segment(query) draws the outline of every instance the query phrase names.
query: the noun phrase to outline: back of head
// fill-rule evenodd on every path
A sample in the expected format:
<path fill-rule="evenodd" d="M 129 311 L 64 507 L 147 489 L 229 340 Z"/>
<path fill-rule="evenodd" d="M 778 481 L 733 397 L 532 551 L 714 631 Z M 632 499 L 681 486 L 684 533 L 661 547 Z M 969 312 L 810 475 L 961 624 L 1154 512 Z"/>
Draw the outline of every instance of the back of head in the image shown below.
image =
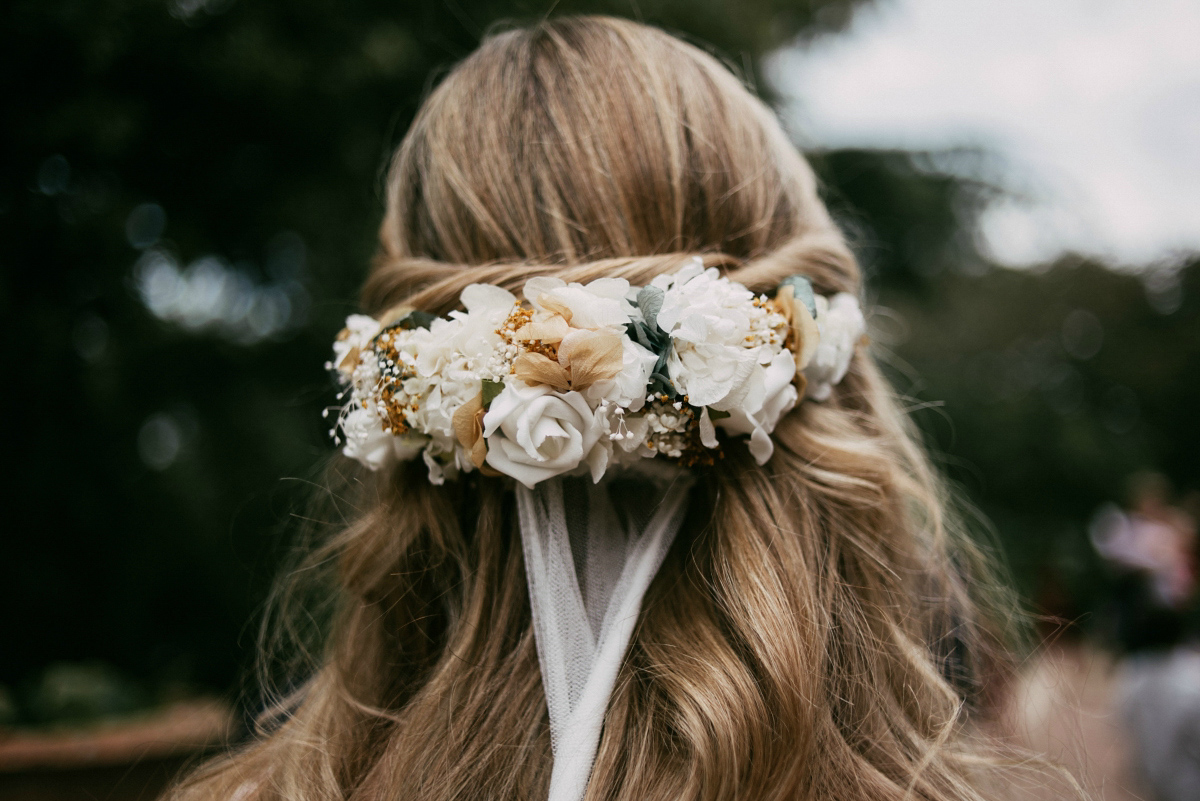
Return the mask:
<path fill-rule="evenodd" d="M 709 254 L 708 263 L 732 265 L 769 254 L 808 234 L 806 243 L 775 265 L 783 273 L 797 265 L 811 267 L 818 288 L 856 290 L 858 272 L 817 196 L 815 179 L 768 109 L 711 56 L 656 29 L 612 18 L 567 18 L 495 36 L 452 72 L 428 99 L 396 155 L 390 177 L 379 259 L 363 293 L 366 306 L 375 311 L 402 299 L 413 287 L 457 271 L 463 283 L 488 277 L 516 287 L 535 269 L 577 267 L 555 273 L 583 278 L 620 272 L 632 278 L 660 273 L 694 253 Z M 426 293 L 412 299 L 441 309 L 458 300 L 451 281 L 444 297 Z M 458 266 L 519 264 L 509 271 L 463 271 Z M 656 257 L 618 271 L 611 260 Z M 770 284 L 772 276 L 763 270 L 756 283 Z"/>
<path fill-rule="evenodd" d="M 988 754 L 970 745 L 968 714 L 984 680 L 1005 662 L 993 628 L 966 592 L 978 559 L 956 532 L 943 492 L 870 356 L 860 347 L 845 378 L 826 401 L 801 404 L 777 424 L 773 458 L 759 467 L 738 442 L 718 464 L 698 471 L 688 520 L 651 587 L 610 704 L 587 799 L 982 798 Z M 391 166 L 379 256 L 362 294 L 369 313 L 404 304 L 439 314 L 451 310 L 465 284 L 487 281 L 516 291 L 534 274 L 579 281 L 619 275 L 638 285 L 697 256 L 753 290 L 773 288 L 787 275 L 805 273 L 819 292 L 861 291 L 855 261 L 818 198 L 814 176 L 769 111 L 711 56 L 655 29 L 609 18 L 565 18 L 493 36 L 445 78 L 422 108 Z M 261 798 L 544 799 L 552 756 L 511 494 L 501 479 L 478 476 L 431 487 L 420 466 L 402 464 L 366 482 L 358 518 L 317 550 L 312 564 L 335 565 L 341 601 L 320 665 L 298 693 L 282 702 L 272 730 L 246 749 L 197 773 L 178 793 L 227 798 L 238 787 Z"/>

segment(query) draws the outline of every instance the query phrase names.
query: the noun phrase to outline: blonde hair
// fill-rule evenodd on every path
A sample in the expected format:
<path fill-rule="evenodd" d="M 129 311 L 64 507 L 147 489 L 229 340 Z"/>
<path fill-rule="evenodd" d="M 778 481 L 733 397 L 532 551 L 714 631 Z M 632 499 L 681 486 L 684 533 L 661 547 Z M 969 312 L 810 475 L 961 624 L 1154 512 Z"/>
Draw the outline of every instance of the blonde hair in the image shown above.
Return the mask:
<path fill-rule="evenodd" d="M 737 442 L 716 466 L 699 471 L 689 517 L 649 592 L 608 711 L 587 799 L 983 798 L 1004 760 L 970 723 L 982 687 L 1007 669 L 1003 608 L 988 600 L 986 616 L 972 594 L 987 579 L 905 417 L 869 355 L 861 351 L 831 400 L 801 404 L 777 426 L 775 457 L 759 468 Z M 552 274 L 571 281 L 618 275 L 638 284 L 697 255 L 753 289 L 768 290 L 789 274 L 805 273 L 820 293 L 862 291 L 856 262 L 821 202 L 812 172 L 768 109 L 707 53 L 655 29 L 607 17 L 561 18 L 493 36 L 447 76 L 424 104 L 391 165 L 379 255 L 363 291 L 363 306 L 374 313 L 401 302 L 439 314 L 452 309 L 463 286 L 480 280 L 518 290 L 531 275 Z M 419 466 L 402 465 L 380 476 L 363 476 L 357 517 L 312 553 L 308 565 L 334 565 L 339 603 L 320 665 L 299 689 L 278 702 L 260 739 L 198 771 L 174 790 L 176 798 L 275 798 L 544 799 L 551 761 L 550 742 L 511 493 L 500 480 L 478 476 L 431 487 Z"/>

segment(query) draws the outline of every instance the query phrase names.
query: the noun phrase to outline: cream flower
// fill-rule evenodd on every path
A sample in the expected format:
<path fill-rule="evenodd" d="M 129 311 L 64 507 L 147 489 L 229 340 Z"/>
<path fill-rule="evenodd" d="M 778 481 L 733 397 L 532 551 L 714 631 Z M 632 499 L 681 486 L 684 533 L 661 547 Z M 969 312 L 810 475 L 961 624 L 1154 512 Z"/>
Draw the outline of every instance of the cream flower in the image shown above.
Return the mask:
<path fill-rule="evenodd" d="M 645 390 L 656 356 L 628 338 L 625 329 L 636 309 L 628 299 L 630 288 L 626 279 L 600 278 L 585 285 L 548 277 L 536 277 L 526 282 L 524 292 L 534 311 L 531 322 L 517 332 L 518 337 L 556 346 L 556 359 L 539 352 L 526 353 L 516 358 L 515 374 L 528 383 L 546 386 L 561 392 L 581 391 L 592 406 L 607 400 L 635 410 L 644 402 Z"/>
<path fill-rule="evenodd" d="M 614 403 L 632 411 L 638 411 L 644 403 L 648 381 L 658 358 L 654 353 L 634 342 L 628 336 L 603 329 L 598 331 L 571 329 L 557 345 L 557 361 L 537 352 L 523 353 L 513 363 L 514 375 L 531 385 L 542 385 L 563 392 L 574 390 L 582 393 L 590 405 Z"/>
<path fill-rule="evenodd" d="M 657 325 L 673 339 L 668 359 L 669 374 L 680 393 L 686 395 L 690 405 L 728 411 L 741 407 L 752 409 L 759 407 L 764 399 L 762 371 L 756 370 L 762 356 L 759 348 L 746 346 L 754 340 L 755 325 L 754 316 L 766 316 L 767 312 L 754 304 L 754 295 L 741 286 L 721 277 L 715 267 L 705 270 L 697 260 L 673 275 L 656 277 L 652 285 L 664 290 L 664 299 L 657 316 Z"/>
<path fill-rule="evenodd" d="M 498 471 L 514 478 L 530 488 L 543 480 L 587 466 L 594 480 L 598 480 L 606 468 L 611 445 L 607 438 L 608 421 L 603 413 L 594 412 L 579 392 L 560 393 L 543 386 L 529 386 L 514 380 L 494 399 L 483 419 L 483 432 L 488 448 L 486 463 Z"/>
<path fill-rule="evenodd" d="M 401 437 L 396 437 L 384 430 L 382 418 L 372 404 L 365 408 L 358 406 L 350 409 L 339 423 L 346 441 L 342 451 L 345 455 L 360 462 L 372 470 L 377 470 L 390 464 L 394 460 L 403 461 L 413 458 L 429 438 L 411 432 Z"/>
<path fill-rule="evenodd" d="M 623 329 L 634 309 L 625 296 L 629 293 L 628 280 L 617 278 L 600 278 L 585 285 L 578 283 L 568 284 L 559 279 L 548 277 L 535 277 L 527 281 L 524 288 L 524 295 L 537 312 L 543 315 L 561 315 L 572 328 L 594 330 L 608 328 L 615 330 Z"/>
<path fill-rule="evenodd" d="M 343 381 L 349 381 L 358 364 L 360 355 L 369 345 L 371 341 L 381 330 L 382 326 L 375 318 L 365 315 L 355 315 L 347 317 L 345 327 L 333 344 L 334 358 L 330 365 L 338 370 Z"/>
<path fill-rule="evenodd" d="M 597 381 L 582 391 L 585 397 L 591 404 L 605 402 L 614 404 L 631 412 L 638 412 L 644 404 L 650 376 L 657 361 L 657 357 L 654 353 L 622 334 L 621 369 L 612 379 Z"/>
<path fill-rule="evenodd" d="M 789 284 L 781 287 L 776 293 L 774 304 L 786 321 L 789 327 L 796 371 L 802 371 L 808 364 L 819 343 L 820 333 L 814 317 L 802 297 L 797 297 L 797 287 Z M 809 284 L 806 294 L 815 300 Z"/>
<path fill-rule="evenodd" d="M 729 433 L 750 435 L 749 449 L 759 465 L 765 464 L 773 453 L 773 443 L 770 436 L 781 417 L 795 406 L 798 400 L 798 392 L 793 382 L 795 374 L 795 362 L 791 351 L 781 351 L 764 370 L 764 401 L 758 409 L 751 412 L 739 408 L 731 411 L 729 417 L 716 421 L 716 425 Z M 711 422 L 706 423 L 708 412 L 707 408 L 701 420 L 702 436 L 711 436 L 711 445 L 706 441 L 706 447 L 716 447 L 715 432 L 709 434 L 705 431 L 706 425 L 711 427 Z"/>
<path fill-rule="evenodd" d="M 807 396 L 819 402 L 828 399 L 832 393 L 832 387 L 844 378 L 856 349 L 865 332 L 865 321 L 857 299 L 854 295 L 842 292 L 828 299 L 822 296 L 816 298 L 818 312 L 817 323 L 820 333 L 819 343 L 804 372 L 808 381 Z"/>
<path fill-rule="evenodd" d="M 496 332 L 517 305 L 517 299 L 513 294 L 499 287 L 482 284 L 472 284 L 464 288 L 460 298 L 467 312 L 450 312 L 451 319 L 460 322 L 460 327 L 456 332 L 454 344 L 463 354 L 471 356 L 483 355 L 502 341 Z"/>

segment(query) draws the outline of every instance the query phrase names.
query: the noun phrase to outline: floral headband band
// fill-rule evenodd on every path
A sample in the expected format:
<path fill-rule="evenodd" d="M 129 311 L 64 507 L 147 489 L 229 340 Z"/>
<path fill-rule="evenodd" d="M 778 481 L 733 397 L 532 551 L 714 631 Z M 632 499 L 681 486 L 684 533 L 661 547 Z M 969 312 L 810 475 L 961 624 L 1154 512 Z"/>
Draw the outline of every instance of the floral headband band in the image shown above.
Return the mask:
<path fill-rule="evenodd" d="M 433 484 L 472 470 L 510 476 L 530 488 L 555 475 L 587 471 L 596 482 L 611 467 L 658 455 L 685 465 L 710 464 L 722 454 L 717 434 L 749 435 L 749 449 L 760 465 L 774 453 L 770 435 L 779 419 L 803 398 L 823 401 L 845 374 L 866 327 L 858 301 L 852 294 L 814 295 L 809 279 L 797 275 L 784 280 L 773 298 L 758 296 L 695 259 L 673 274 L 657 276 L 648 287 L 635 288 L 621 278 L 601 278 L 585 285 L 542 276 L 526 281 L 523 304 L 509 291 L 492 285 L 470 284 L 461 293 L 462 310 L 443 318 L 407 308 L 394 309 L 381 320 L 353 314 L 334 344 L 334 359 L 327 364 L 345 388 L 338 398 L 347 398 L 331 434 L 346 454 L 372 469 L 422 456 Z"/>

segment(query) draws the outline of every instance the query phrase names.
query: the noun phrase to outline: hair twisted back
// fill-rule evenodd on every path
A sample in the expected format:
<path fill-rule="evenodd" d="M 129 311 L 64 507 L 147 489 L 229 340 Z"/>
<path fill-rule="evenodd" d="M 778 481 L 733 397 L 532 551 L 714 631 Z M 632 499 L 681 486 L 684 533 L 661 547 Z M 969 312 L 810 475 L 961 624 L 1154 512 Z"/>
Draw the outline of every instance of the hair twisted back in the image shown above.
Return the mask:
<path fill-rule="evenodd" d="M 775 456 L 761 468 L 738 446 L 699 478 L 685 526 L 649 592 L 610 706 L 587 799 L 978 799 L 990 794 L 987 773 L 997 754 L 976 743 L 963 713 L 983 681 L 1006 664 L 997 624 L 970 596 L 979 583 L 977 554 L 960 536 L 945 493 L 870 356 L 860 352 L 830 401 L 800 405 L 777 426 Z M 857 265 L 818 197 L 814 177 L 769 111 L 711 56 L 657 30 L 608 18 L 566 18 L 491 37 L 432 93 L 401 145 L 390 173 L 380 252 L 361 297 L 369 312 L 404 304 L 443 314 L 467 283 L 482 281 L 517 290 L 531 275 L 552 274 L 572 282 L 619 275 L 638 285 L 696 255 L 754 289 L 768 290 L 789 274 L 806 273 L 820 292 L 861 291 Z M 281 701 L 273 731 L 240 752 L 205 768 L 177 790 L 178 798 L 227 797 L 241 784 L 260 798 L 535 799 L 546 796 L 551 752 L 519 545 L 512 529 L 513 499 L 500 480 L 474 476 L 434 488 L 412 464 L 364 480 L 359 516 L 313 553 L 310 565 L 334 565 L 341 601 L 320 666 L 293 697 Z"/>
<path fill-rule="evenodd" d="M 367 311 L 377 314 L 394 305 L 404 305 L 442 314 L 455 307 L 463 288 L 472 283 L 494 284 L 518 293 L 528 278 L 541 275 L 552 275 L 567 281 L 587 282 L 600 277 L 622 277 L 635 285 L 644 285 L 657 275 L 677 269 L 698 255 L 708 267 L 722 267 L 730 278 L 758 292 L 771 290 L 789 275 L 803 274 L 811 279 L 816 291 L 825 294 L 858 291 L 858 270 L 853 257 L 841 236 L 833 229 L 807 232 L 786 242 L 776 250 L 750 261 L 722 252 L 683 253 L 675 252 L 641 256 L 610 257 L 569 265 L 550 263 L 493 263 L 481 265 L 452 264 L 421 257 L 379 257 L 362 291 L 362 304 Z"/>

